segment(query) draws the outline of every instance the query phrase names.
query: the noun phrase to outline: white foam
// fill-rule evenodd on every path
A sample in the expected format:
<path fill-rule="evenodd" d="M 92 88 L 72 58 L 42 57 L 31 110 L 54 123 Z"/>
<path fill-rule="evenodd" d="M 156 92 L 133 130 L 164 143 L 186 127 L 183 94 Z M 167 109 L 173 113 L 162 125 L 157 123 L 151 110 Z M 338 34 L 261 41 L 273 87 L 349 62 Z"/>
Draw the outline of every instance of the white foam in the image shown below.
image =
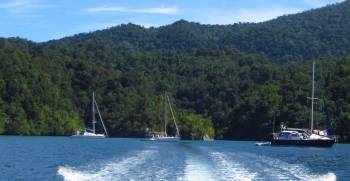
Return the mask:
<path fill-rule="evenodd" d="M 291 164 L 280 160 L 275 158 L 248 153 L 235 153 L 234 155 L 237 157 L 241 157 L 241 159 L 250 160 L 254 160 L 254 165 L 259 167 L 257 168 L 256 168 L 260 175 L 264 177 L 275 178 L 273 179 L 284 180 L 325 180 L 329 181 L 336 180 L 336 176 L 334 173 L 330 172 L 326 174 L 322 175 L 318 175 L 312 174 L 312 172 L 307 168 L 301 165 L 297 164 Z"/>
<path fill-rule="evenodd" d="M 185 167 L 183 171 L 184 175 L 176 179 L 186 181 L 218 180 L 222 181 L 229 180 L 304 180 L 331 181 L 336 180 L 336 175 L 332 172 L 325 174 L 315 174 L 308 168 L 300 164 L 291 164 L 275 158 L 244 152 L 226 152 L 210 151 L 206 150 L 202 152 L 207 154 L 201 155 L 186 153 Z M 156 157 L 157 150 L 145 150 L 127 157 L 114 159 L 103 164 L 99 163 L 90 164 L 86 167 L 76 168 L 68 166 L 59 166 L 57 174 L 63 177 L 64 181 L 84 181 L 115 180 L 168 180 L 180 171 L 174 172 L 174 170 L 169 170 L 170 167 L 164 165 L 163 161 Z M 206 160 L 205 156 L 209 156 Z"/>
<path fill-rule="evenodd" d="M 184 173 L 185 173 L 185 177 L 183 178 L 179 178 L 178 180 L 197 181 L 213 181 L 215 180 L 212 174 L 212 170 L 208 164 L 204 161 L 203 160 L 200 156 L 192 154 L 188 154 L 186 158 L 186 165 Z"/>
<path fill-rule="evenodd" d="M 291 174 L 294 177 L 298 179 L 296 180 L 303 180 L 307 181 L 311 180 L 315 180 L 319 181 L 320 180 L 324 180 L 331 181 L 336 180 L 336 176 L 334 173 L 330 172 L 326 174 L 322 175 L 316 175 L 312 173 L 309 169 L 301 165 L 297 164 L 290 164 L 277 159 L 272 159 L 275 167 L 280 167 L 280 169 Z M 264 162 L 267 163 L 271 165 L 271 160 L 264 158 L 266 159 L 261 159 L 266 161 Z M 279 173 L 282 174 L 284 173 Z"/>
<path fill-rule="evenodd" d="M 216 174 L 218 180 L 242 180 L 246 181 L 255 179 L 256 174 L 255 172 L 251 172 L 239 163 L 238 162 L 234 162 L 233 160 L 228 158 L 224 153 L 216 152 L 212 152 L 211 155 L 213 159 L 216 163 L 217 164 L 217 168 L 216 169 L 220 173 Z"/>
<path fill-rule="evenodd" d="M 75 168 L 67 166 L 60 166 L 58 169 L 58 175 L 62 175 L 65 181 L 85 181 L 116 180 L 122 180 L 122 178 L 128 178 L 129 174 L 129 170 L 136 167 L 141 164 L 145 163 L 155 152 L 151 150 L 145 150 L 133 156 L 128 157 L 121 160 L 117 160 L 110 162 L 105 165 L 101 166 L 101 168 L 97 170 L 79 170 Z"/>
<path fill-rule="evenodd" d="M 334 173 L 330 172 L 324 175 L 318 176 L 310 176 L 308 180 L 315 181 L 335 181 L 336 179 L 336 175 Z"/>

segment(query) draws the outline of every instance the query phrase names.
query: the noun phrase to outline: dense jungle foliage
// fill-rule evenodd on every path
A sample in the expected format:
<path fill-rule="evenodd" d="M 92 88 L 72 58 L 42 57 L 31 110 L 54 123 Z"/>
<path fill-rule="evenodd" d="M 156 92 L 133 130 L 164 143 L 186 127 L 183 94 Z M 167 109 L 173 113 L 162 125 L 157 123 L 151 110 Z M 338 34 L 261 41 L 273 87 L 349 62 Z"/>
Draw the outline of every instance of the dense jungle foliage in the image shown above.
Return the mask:
<path fill-rule="evenodd" d="M 292 127 L 309 127 L 310 113 L 310 102 L 307 98 L 311 91 L 312 60 L 316 59 L 316 96 L 321 99 L 316 103 L 316 128 L 322 129 L 326 127 L 323 108 L 327 105 L 331 123 L 341 141 L 350 141 L 350 54 L 350 1 L 293 15 L 283 16 L 273 20 L 261 23 L 242 23 L 230 25 L 203 25 L 182 20 L 169 25 L 157 28 L 146 28 L 131 24 L 117 26 L 109 29 L 83 34 L 43 43 L 36 43 L 18 38 L 0 39 L 0 134 L 33 135 L 70 135 L 77 129 L 91 123 L 91 95 L 94 90 L 110 136 L 143 137 L 147 130 L 161 131 L 163 124 L 161 110 L 164 94 L 170 95 L 183 138 L 201 138 L 206 135 L 218 139 L 236 139 L 245 140 L 268 139 L 272 130 L 272 123 L 275 119 L 276 130 L 282 121 Z M 169 124 L 169 132 L 173 131 L 173 126 Z"/>

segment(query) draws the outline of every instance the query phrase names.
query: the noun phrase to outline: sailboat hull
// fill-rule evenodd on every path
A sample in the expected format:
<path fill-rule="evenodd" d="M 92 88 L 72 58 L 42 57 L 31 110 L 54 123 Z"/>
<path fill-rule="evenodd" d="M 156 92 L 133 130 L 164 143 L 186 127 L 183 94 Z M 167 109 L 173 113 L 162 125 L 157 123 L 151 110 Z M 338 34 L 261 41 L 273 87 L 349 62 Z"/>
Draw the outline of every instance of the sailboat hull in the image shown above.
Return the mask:
<path fill-rule="evenodd" d="M 95 139 L 106 138 L 106 136 L 104 135 L 96 135 L 92 136 L 80 135 L 72 135 L 71 138 L 75 138 L 88 139 Z"/>
<path fill-rule="evenodd" d="M 282 140 L 274 139 L 271 141 L 271 145 L 274 146 L 293 146 L 310 147 L 332 147 L 335 142 L 335 140 L 334 139 L 326 140 L 290 140 Z"/>
<path fill-rule="evenodd" d="M 178 137 L 152 137 L 150 138 L 142 139 L 142 141 L 149 141 L 164 142 L 176 142 L 180 140 L 180 138 Z"/>
<path fill-rule="evenodd" d="M 155 141 L 172 142 L 176 142 L 180 140 L 180 138 L 176 137 L 164 137 L 162 138 L 156 138 Z"/>
<path fill-rule="evenodd" d="M 71 138 L 80 138 L 95 139 L 102 138 L 106 138 L 106 135 L 104 134 L 99 134 L 88 132 L 84 132 L 81 134 L 77 133 L 76 135 L 72 135 Z"/>

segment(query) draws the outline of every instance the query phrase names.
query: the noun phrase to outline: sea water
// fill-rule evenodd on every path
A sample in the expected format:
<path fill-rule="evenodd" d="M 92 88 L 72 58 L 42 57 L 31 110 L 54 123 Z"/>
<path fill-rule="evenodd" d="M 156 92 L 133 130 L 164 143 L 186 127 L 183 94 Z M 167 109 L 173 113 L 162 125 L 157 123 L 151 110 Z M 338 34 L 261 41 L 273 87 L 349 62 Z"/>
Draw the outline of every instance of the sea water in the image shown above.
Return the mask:
<path fill-rule="evenodd" d="M 254 142 L 238 141 L 191 141 L 169 142 L 141 141 L 137 139 L 108 138 L 104 139 L 74 139 L 67 137 L 33 137 L 11 136 L 0 136 L 0 180 L 65 180 L 70 181 L 89 180 L 93 181 L 106 180 L 170 180 L 197 180 L 201 181 L 210 180 L 310 180 L 350 180 L 350 144 L 335 144 L 332 148 L 288 147 L 255 146 Z"/>

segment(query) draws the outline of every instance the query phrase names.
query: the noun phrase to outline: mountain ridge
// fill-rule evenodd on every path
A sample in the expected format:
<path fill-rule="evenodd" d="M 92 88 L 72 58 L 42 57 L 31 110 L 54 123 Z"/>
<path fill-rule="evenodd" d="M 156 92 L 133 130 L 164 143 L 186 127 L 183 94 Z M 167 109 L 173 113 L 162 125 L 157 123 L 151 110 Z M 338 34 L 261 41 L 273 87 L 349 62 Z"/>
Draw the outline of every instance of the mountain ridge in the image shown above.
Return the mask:
<path fill-rule="evenodd" d="M 350 27 L 350 0 L 340 3 L 296 14 L 282 16 L 275 19 L 260 23 L 239 23 L 231 25 L 207 25 L 180 20 L 168 25 L 155 28 L 143 28 L 142 26 L 131 24 L 121 25 L 103 30 L 78 35 L 44 43 L 44 45 L 49 45 L 63 43 L 70 43 L 72 44 L 83 41 L 91 41 L 96 40 L 98 44 L 104 44 L 107 46 L 119 46 L 114 51 L 122 51 L 130 48 L 138 51 L 167 50 L 177 50 L 181 51 L 192 48 L 203 48 L 213 46 L 219 47 L 226 46 L 233 47 L 245 53 L 255 53 L 265 55 L 269 58 L 276 59 L 280 62 L 308 59 L 331 55 L 346 55 L 350 49 L 345 47 L 350 47 L 350 30 L 346 27 Z M 108 41 L 101 40 L 102 37 L 109 39 Z"/>
<path fill-rule="evenodd" d="M 42 43 L 36 43 L 18 38 L 0 39 L 0 134 L 33 135 L 70 135 L 79 127 L 84 125 L 89 126 L 91 114 L 90 109 L 91 94 L 94 90 L 109 133 L 113 136 L 134 137 L 143 137 L 146 130 L 160 130 L 162 119 L 160 115 L 159 106 L 165 93 L 171 97 L 183 138 L 188 139 L 211 135 L 218 139 L 229 139 L 252 140 L 268 139 L 272 129 L 271 120 L 276 117 L 276 126 L 282 122 L 292 127 L 308 127 L 309 112 L 309 103 L 307 99 L 310 89 L 311 59 L 317 59 L 316 95 L 326 100 L 332 117 L 332 125 L 339 136 L 340 141 L 350 141 L 350 88 L 347 83 L 350 78 L 349 40 L 350 0 L 336 5 L 329 6 L 296 15 L 285 16 L 263 23 L 250 23 L 230 25 L 204 25 L 184 21 L 180 21 L 168 26 L 147 29 L 137 25 L 130 24 Z M 316 127 L 323 130 L 321 104 L 316 104 L 315 113 L 318 120 Z"/>

